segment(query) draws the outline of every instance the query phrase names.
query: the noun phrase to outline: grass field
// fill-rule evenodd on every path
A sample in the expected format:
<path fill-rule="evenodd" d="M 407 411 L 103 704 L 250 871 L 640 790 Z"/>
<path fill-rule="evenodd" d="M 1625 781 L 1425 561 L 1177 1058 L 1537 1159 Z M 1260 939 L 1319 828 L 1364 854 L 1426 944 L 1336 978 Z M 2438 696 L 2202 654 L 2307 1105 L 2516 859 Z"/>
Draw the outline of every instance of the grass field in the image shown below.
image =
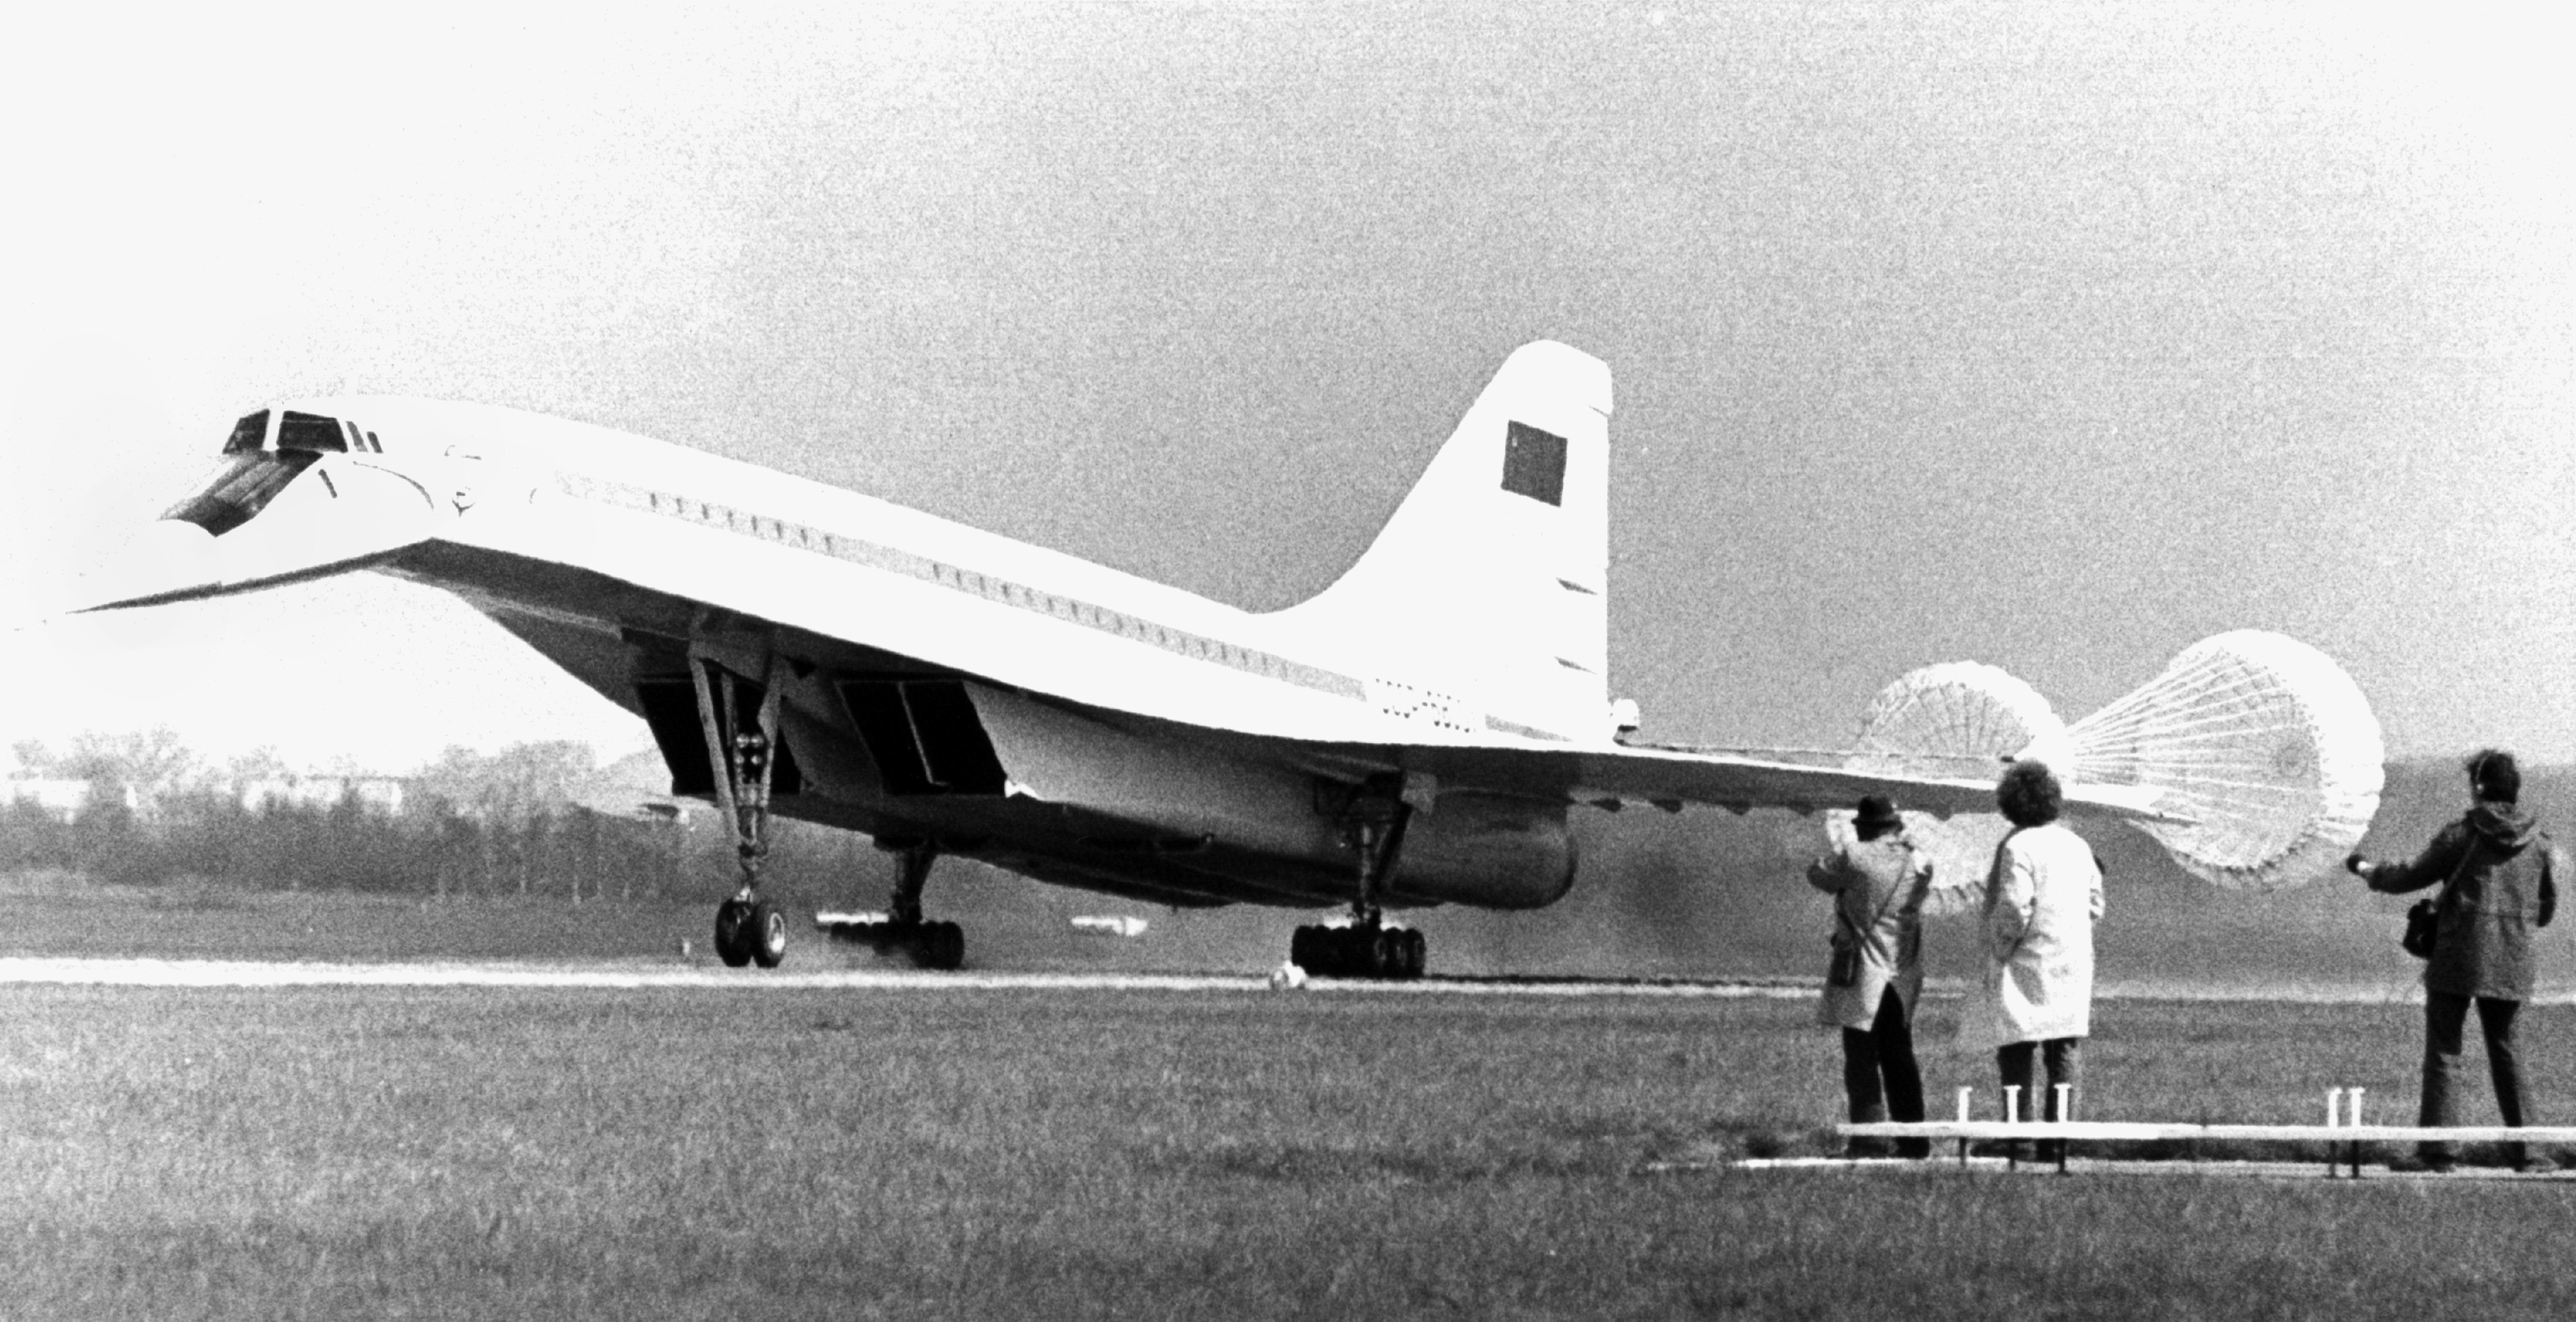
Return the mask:
<path fill-rule="evenodd" d="M 1803 1002 L 1334 994 L 928 991 L 155 990 L 0 987 L 0 1311 L 12 1317 L 2025 1317 L 2564 1317 L 2576 1312 L 2576 1281 L 2563 1266 L 2575 1191 L 2558 1185 L 2060 1177 L 2044 1174 L 1644 1171 L 1655 1160 L 1819 1149 L 1839 1099 L 1834 1048 Z M 2404 1007 L 2119 1002 L 2103 1007 L 2087 1068 L 2097 1118 L 2310 1120 L 2329 1086 L 2368 1085 L 2385 1117 L 2411 1097 L 2419 1011 Z M 2576 1011 L 2553 1005 L 2527 1021 L 2546 1117 L 2564 1117 Z M 1952 1040 L 1951 1009 L 1934 1006 L 1922 1027 L 1935 1097 L 1990 1074 Z"/>

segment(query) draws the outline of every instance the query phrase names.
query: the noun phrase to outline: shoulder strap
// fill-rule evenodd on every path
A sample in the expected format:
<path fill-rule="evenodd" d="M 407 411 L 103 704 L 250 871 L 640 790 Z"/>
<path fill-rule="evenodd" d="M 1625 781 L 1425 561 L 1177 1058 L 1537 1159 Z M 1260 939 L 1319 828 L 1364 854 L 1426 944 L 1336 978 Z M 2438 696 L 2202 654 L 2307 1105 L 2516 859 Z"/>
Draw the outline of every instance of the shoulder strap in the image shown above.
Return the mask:
<path fill-rule="evenodd" d="M 1896 885 L 1892 886 L 1887 896 L 1881 903 L 1872 917 L 1870 926 L 1873 931 L 1877 923 L 1883 919 L 1895 903 L 1911 887 L 1913 874 L 1912 859 L 1913 852 L 1910 842 L 1900 842 L 1904 845 L 1905 865 Z"/>
<path fill-rule="evenodd" d="M 1907 881 L 1901 877 L 1899 884 L 1893 887 L 1872 916 L 1868 928 L 1873 931 L 1878 922 L 1883 919 L 1897 898 L 1907 890 Z M 1853 923 L 1845 913 L 1838 897 L 1834 908 L 1837 920 L 1848 926 L 1852 926 L 1856 936 L 1866 936 L 1866 931 Z M 1906 849 L 1910 856 L 1912 851 L 1909 841 Z M 1855 842 L 1863 844 L 1871 842 Z"/>
<path fill-rule="evenodd" d="M 2464 818 L 2464 833 L 2466 837 L 2460 857 L 2435 898 L 2437 909 L 2446 909 L 2450 907 L 2457 883 L 2465 871 L 2467 864 L 2475 856 L 2482 835 L 2472 826 L 2466 826 Z"/>

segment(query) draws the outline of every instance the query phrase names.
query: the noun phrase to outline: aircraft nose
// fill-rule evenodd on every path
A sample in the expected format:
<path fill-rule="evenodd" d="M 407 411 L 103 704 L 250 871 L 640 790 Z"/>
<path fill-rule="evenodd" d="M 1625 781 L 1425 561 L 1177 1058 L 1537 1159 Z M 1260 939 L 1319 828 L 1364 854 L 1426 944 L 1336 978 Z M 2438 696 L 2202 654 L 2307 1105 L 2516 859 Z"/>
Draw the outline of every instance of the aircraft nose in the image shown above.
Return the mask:
<path fill-rule="evenodd" d="M 173 600 L 203 593 L 222 582 L 222 569 L 214 536 L 199 525 L 182 520 L 165 518 L 145 526 L 73 583 L 67 602 L 51 613 L 72 614 Z"/>
<path fill-rule="evenodd" d="M 371 466 L 351 467 L 301 454 L 284 459 L 254 453 L 234 457 L 206 485 L 135 536 L 99 568 L 80 578 L 72 603 L 52 614 L 71 614 L 230 595 L 361 568 L 435 534 L 436 510 L 417 481 Z"/>

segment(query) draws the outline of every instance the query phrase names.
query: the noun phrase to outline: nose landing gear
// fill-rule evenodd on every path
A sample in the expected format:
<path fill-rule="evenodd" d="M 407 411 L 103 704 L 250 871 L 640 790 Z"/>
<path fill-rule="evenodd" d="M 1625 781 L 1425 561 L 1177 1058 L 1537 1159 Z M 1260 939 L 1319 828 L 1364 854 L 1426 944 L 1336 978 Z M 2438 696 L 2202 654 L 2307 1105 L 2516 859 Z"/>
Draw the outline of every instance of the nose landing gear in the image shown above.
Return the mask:
<path fill-rule="evenodd" d="M 753 729 L 738 729 L 734 675 L 711 662 L 693 657 L 690 666 L 703 735 L 712 760 L 720 812 L 734 835 L 740 882 L 734 896 L 717 907 L 713 947 L 726 966 L 777 967 L 787 950 L 786 916 L 759 895 L 760 875 L 768 848 L 772 756 L 777 727 L 778 691 L 773 654 Z"/>
<path fill-rule="evenodd" d="M 776 967 L 783 959 L 788 944 L 786 916 L 767 901 L 737 897 L 719 904 L 715 922 L 715 949 L 724 963 L 735 968 L 754 963 L 763 968 Z"/>

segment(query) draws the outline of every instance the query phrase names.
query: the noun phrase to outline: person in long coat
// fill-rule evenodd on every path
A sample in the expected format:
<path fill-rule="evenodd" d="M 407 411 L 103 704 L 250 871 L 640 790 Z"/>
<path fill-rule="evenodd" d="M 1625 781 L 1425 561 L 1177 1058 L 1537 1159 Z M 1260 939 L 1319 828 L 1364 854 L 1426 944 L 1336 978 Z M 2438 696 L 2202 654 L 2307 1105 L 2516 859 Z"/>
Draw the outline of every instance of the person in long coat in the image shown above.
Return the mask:
<path fill-rule="evenodd" d="M 2025 760 L 2009 767 L 1997 785 L 1998 808 L 2014 828 L 1998 846 L 1987 889 L 1984 924 L 1989 959 L 1988 977 L 1997 1016 L 1998 1065 L 2003 1085 L 2018 1089 L 2015 1112 L 2022 1119 L 2070 1120 L 2080 1080 L 2080 1047 L 2088 1032 L 2094 968 L 2093 928 L 2104 912 L 2102 873 L 2090 845 L 2058 821 L 2063 789 L 2045 763 Z M 2034 1069 L 2039 1062 L 2047 1070 L 2044 1092 Z M 2066 1113 L 2060 1113 L 2059 1087 L 2066 1089 Z"/>
<path fill-rule="evenodd" d="M 2435 942 L 2425 970 L 2427 1039 L 2418 1125 L 2456 1126 L 2465 1019 L 2473 1002 L 2478 1013 L 2499 1111 L 2506 1126 L 2525 1125 L 2529 1106 L 2514 1040 L 2517 1012 L 2534 991 L 2533 932 L 2551 923 L 2556 901 L 2556 878 L 2570 867 L 2566 855 L 2517 803 L 2521 779 L 2513 754 L 2489 748 L 2466 762 L 2472 806 L 2461 818 L 2443 827 L 2413 862 L 2374 862 L 2355 852 L 2346 864 L 2375 891 L 2401 894 L 2440 884 L 2436 902 Z M 2415 1162 L 2395 1164 L 2426 1170 L 2449 1170 L 2457 1160 L 2452 1144 L 2420 1144 Z M 2554 1164 L 2513 1144 L 2511 1156 L 2525 1170 L 2550 1170 Z"/>
<path fill-rule="evenodd" d="M 1921 987 L 1921 911 L 1932 883 L 1933 864 L 1905 838 L 1903 820 L 1888 797 L 1871 795 L 1859 800 L 1852 839 L 1809 866 L 1808 883 L 1835 897 L 1834 953 L 1819 1009 L 1819 1022 L 1841 1029 L 1848 1113 L 1853 1123 L 1923 1120 L 1923 1092 L 1910 1026 Z M 1905 1139 L 1894 1145 L 1899 1156 L 1928 1156 L 1929 1140 Z M 1847 1155 L 1877 1155 L 1889 1149 L 1875 1141 L 1854 1140 Z"/>

